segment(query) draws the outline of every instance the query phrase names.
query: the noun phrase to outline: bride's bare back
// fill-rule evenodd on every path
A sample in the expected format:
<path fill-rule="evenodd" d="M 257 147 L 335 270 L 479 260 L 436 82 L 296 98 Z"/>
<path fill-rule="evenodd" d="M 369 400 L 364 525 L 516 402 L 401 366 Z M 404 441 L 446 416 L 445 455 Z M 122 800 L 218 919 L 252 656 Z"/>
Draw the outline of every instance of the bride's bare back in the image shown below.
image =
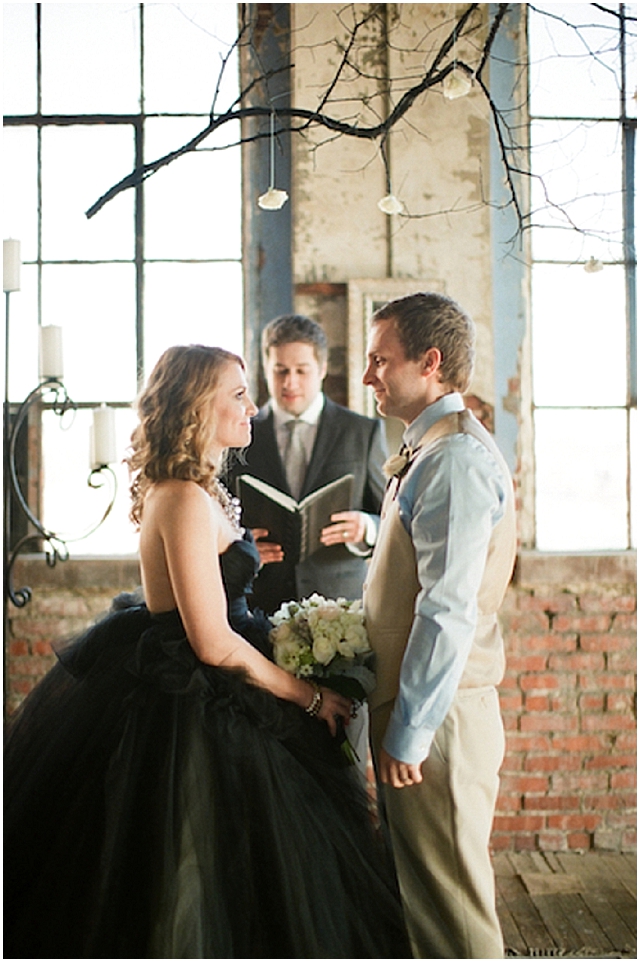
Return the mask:
<path fill-rule="evenodd" d="M 140 555 L 143 588 L 149 609 L 154 612 L 169 611 L 178 606 L 172 582 L 167 555 L 182 557 L 182 551 L 177 551 L 178 546 L 184 546 L 187 566 L 192 558 L 193 573 L 185 572 L 186 579 L 203 574 L 195 570 L 196 559 L 200 556 L 209 566 L 204 574 L 210 583 L 220 579 L 218 556 L 224 552 L 236 535 L 217 503 L 195 482 L 172 479 L 154 484 L 146 494 L 140 533 Z M 174 562 L 173 573 L 177 575 Z"/>

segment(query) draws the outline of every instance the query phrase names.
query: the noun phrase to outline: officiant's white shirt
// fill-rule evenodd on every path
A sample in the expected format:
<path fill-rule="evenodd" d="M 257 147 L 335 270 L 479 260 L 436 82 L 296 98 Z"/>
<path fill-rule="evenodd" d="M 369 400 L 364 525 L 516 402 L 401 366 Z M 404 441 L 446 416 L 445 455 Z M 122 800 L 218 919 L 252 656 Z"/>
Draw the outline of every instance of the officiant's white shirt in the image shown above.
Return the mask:
<path fill-rule="evenodd" d="M 307 466 L 310 461 L 317 434 L 318 424 L 325 402 L 325 395 L 321 391 L 306 410 L 297 419 L 282 409 L 272 397 L 270 403 L 274 418 L 274 427 L 278 449 L 283 463 L 287 445 L 290 439 L 290 432 L 286 425 L 293 420 L 300 422 L 301 439 L 304 446 Z"/>

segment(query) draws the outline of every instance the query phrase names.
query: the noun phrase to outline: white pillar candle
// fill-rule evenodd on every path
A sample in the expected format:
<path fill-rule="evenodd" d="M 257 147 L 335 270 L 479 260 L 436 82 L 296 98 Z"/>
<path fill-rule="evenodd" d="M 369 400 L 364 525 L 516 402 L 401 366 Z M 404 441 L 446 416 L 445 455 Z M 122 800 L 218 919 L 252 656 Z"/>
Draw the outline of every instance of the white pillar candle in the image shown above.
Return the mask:
<path fill-rule="evenodd" d="M 91 460 L 93 468 L 114 463 L 117 459 L 115 424 L 115 409 L 102 404 L 99 408 L 93 409 L 92 447 Z"/>
<path fill-rule="evenodd" d="M 40 327 L 40 378 L 56 378 L 61 380 L 63 376 L 63 361 L 62 328 L 54 325 Z"/>
<path fill-rule="evenodd" d="M 12 292 L 20 290 L 20 274 L 21 264 L 20 241 L 15 239 L 5 239 L 3 242 L 3 292 Z"/>

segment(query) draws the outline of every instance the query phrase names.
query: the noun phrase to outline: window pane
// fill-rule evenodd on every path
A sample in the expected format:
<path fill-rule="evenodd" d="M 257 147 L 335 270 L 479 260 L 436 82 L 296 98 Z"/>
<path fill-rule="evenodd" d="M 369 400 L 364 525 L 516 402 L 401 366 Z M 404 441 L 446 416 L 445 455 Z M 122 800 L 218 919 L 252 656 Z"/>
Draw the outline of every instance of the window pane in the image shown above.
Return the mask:
<path fill-rule="evenodd" d="M 3 8 L 3 73 L 4 77 L 3 94 L 3 110 L 5 114 L 31 114 L 37 112 L 36 35 L 36 3 L 4 3 Z"/>
<path fill-rule="evenodd" d="M 626 104 L 625 104 L 627 116 L 637 118 L 637 78 L 638 74 L 637 51 L 637 43 L 635 42 L 636 24 L 629 21 L 627 29 L 631 32 L 633 29 L 633 42 L 629 42 L 629 38 L 628 34 L 625 49 L 626 81 Z M 627 6 L 628 14 L 637 15 L 637 4 L 633 6 L 633 11 Z"/>
<path fill-rule="evenodd" d="M 540 410 L 535 413 L 536 496 L 537 544 L 538 550 L 567 551 L 620 549 L 627 549 L 627 512 L 626 489 L 627 467 L 626 438 L 626 414 L 624 410 L 579 411 Z"/>
<path fill-rule="evenodd" d="M 236 353 L 242 353 L 242 275 L 240 263 L 229 262 L 225 264 L 151 264 L 146 266 L 145 283 L 145 369 L 148 374 L 162 352 L 174 344 L 201 343 L 223 347 Z"/>
<path fill-rule="evenodd" d="M 21 289 L 10 297 L 9 397 L 19 402 L 38 384 L 38 326 L 56 324 L 63 329 L 64 382 L 72 399 L 79 404 L 130 403 L 137 391 L 135 232 L 135 193 L 125 190 L 88 222 L 84 211 L 135 166 L 135 124 L 108 122 L 44 125 L 40 136 L 42 167 L 38 172 L 38 132 L 35 125 L 5 130 L 5 235 L 21 239 L 23 261 L 42 260 L 40 270 L 30 263 L 23 267 Z M 147 160 L 174 149 L 206 125 L 223 61 L 237 37 L 237 3 L 199 4 L 48 3 L 40 5 L 42 28 L 42 114 L 78 114 L 78 120 L 134 114 L 143 125 Z M 145 182 L 146 233 L 142 238 L 144 258 L 182 261 L 147 266 L 144 306 L 146 356 L 151 365 L 167 345 L 188 341 L 215 343 L 242 352 L 241 180 L 239 148 L 219 149 L 239 139 L 238 124 L 228 124 L 204 142 L 197 152 Z M 88 489 L 90 410 L 76 411 L 73 426 L 63 432 L 51 411 L 44 414 L 44 508 L 48 527 L 74 538 L 96 522 L 104 510 L 107 492 Z M 36 113 L 36 4 L 5 4 L 5 113 Z M 112 514 L 96 533 L 69 546 L 73 555 L 135 552 L 137 540 L 129 521 L 128 473 L 121 465 L 118 498 Z M 238 95 L 238 63 L 235 51 L 229 55 L 215 110 L 227 110 Z M 116 412 L 123 452 L 135 421 L 129 408 Z M 143 53 L 147 101 L 142 101 Z M 139 26 L 145 18 L 144 45 Z M 149 110 L 164 115 L 149 119 Z"/>
<path fill-rule="evenodd" d="M 3 131 L 3 207 L 4 237 L 12 237 L 21 240 L 21 256 L 23 261 L 37 259 L 37 133 L 35 128 L 5 127 Z"/>
<path fill-rule="evenodd" d="M 531 128 L 532 148 L 532 168 L 535 173 L 532 183 L 532 218 L 534 225 L 544 229 L 533 231 L 533 255 L 537 259 L 585 260 L 592 256 L 602 260 L 617 260 L 622 258 L 622 199 L 621 185 L 622 165 L 619 125 L 615 123 L 576 123 L 556 121 L 532 122 Z"/>
<path fill-rule="evenodd" d="M 64 380 L 73 401 L 131 401 L 136 393 L 135 302 L 135 281 L 133 265 L 105 264 L 101 265 L 44 265 L 43 270 L 43 324 L 56 324 L 63 328 Z"/>
<path fill-rule="evenodd" d="M 133 213 L 134 195 L 132 190 L 124 191 L 88 221 L 84 213 L 106 190 L 134 167 L 134 136 L 132 126 L 96 126 L 50 127 L 42 131 L 43 145 L 42 172 L 43 196 L 43 259 L 79 259 L 86 260 L 116 258 L 129 259 L 133 257 L 134 247 Z"/>
<path fill-rule="evenodd" d="M 134 113 L 140 110 L 139 27 L 138 4 L 108 3 L 42 3 L 42 100 L 44 113 L 64 114 Z"/>
<path fill-rule="evenodd" d="M 236 141 L 239 136 L 239 125 L 234 122 L 225 126 L 205 140 L 202 149 L 181 157 L 146 181 L 145 204 L 146 238 L 146 257 L 159 258 L 202 259 L 240 257 L 241 245 L 239 209 L 241 202 L 241 163 L 239 146 L 218 150 L 206 149 Z M 146 160 L 156 159 L 183 145 L 206 126 L 206 118 L 173 119 L 149 119 L 146 125 L 145 142 Z"/>
<path fill-rule="evenodd" d="M 626 405 L 626 327 L 623 267 L 607 267 L 599 273 L 587 273 L 582 266 L 546 265 L 534 264 L 532 271 L 532 342 L 534 401 L 537 405 L 582 406 Z"/>
<path fill-rule="evenodd" d="M 21 270 L 20 291 L 9 294 L 9 399 L 14 402 L 22 401 L 38 383 L 38 317 L 37 270 L 35 266 L 23 264 Z"/>
<path fill-rule="evenodd" d="M 532 115 L 583 117 L 618 116 L 620 106 L 619 75 L 619 31 L 617 13 L 607 13 L 595 4 L 577 3 L 537 4 L 530 17 L 529 28 L 531 58 L 531 111 Z"/>
<path fill-rule="evenodd" d="M 44 476 L 43 518 L 46 527 L 70 540 L 68 545 L 71 556 L 133 554 L 137 551 L 137 535 L 128 517 L 130 504 L 128 471 L 125 465 L 119 463 L 112 466 L 117 477 L 117 494 L 114 506 L 106 521 L 90 537 L 81 537 L 99 522 L 108 504 L 112 489 L 110 482 L 105 474 L 103 488 L 95 489 L 88 485 L 90 473 L 90 435 L 93 417 L 91 409 L 83 409 L 67 414 L 61 419 L 48 410 L 43 413 L 43 454 Z M 124 455 L 136 420 L 132 410 L 116 410 L 116 441 L 120 460 Z M 100 477 L 94 476 L 96 484 Z"/>
<path fill-rule="evenodd" d="M 223 57 L 236 38 L 238 29 L 237 3 L 180 4 L 158 3 L 144 5 L 145 71 L 145 109 L 147 113 L 166 112 L 209 114 Z M 237 59 L 234 52 L 225 68 L 224 79 L 216 108 L 217 113 L 227 109 L 237 96 L 238 74 Z"/>

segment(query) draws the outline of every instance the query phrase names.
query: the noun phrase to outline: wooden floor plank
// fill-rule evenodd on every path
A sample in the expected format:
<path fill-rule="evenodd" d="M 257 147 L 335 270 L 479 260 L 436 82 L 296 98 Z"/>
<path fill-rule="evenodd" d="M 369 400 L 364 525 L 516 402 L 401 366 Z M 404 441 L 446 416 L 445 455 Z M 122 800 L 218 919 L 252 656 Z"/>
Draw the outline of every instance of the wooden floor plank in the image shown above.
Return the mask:
<path fill-rule="evenodd" d="M 546 927 L 557 946 L 565 952 L 576 952 L 584 948 L 584 942 L 576 931 L 567 913 L 566 907 L 568 896 L 563 897 L 546 895 L 544 896 L 533 896 L 532 901 L 539 913 Z"/>
<path fill-rule="evenodd" d="M 616 947 L 615 942 L 611 940 L 595 914 L 591 910 L 583 893 L 561 897 L 559 907 L 564 913 L 569 923 L 574 930 L 578 938 L 578 948 L 584 950 L 589 949 L 594 952 L 603 954 L 612 952 Z"/>
<path fill-rule="evenodd" d="M 623 870 L 625 878 L 621 878 L 621 872 L 616 871 L 617 860 L 615 856 L 603 855 L 599 853 L 594 853 L 583 856 L 576 856 L 568 854 L 559 854 L 558 858 L 566 871 L 574 871 L 582 877 L 586 884 L 595 889 L 615 893 L 616 900 L 623 914 L 627 914 L 635 920 L 635 912 L 637 901 L 630 884 L 627 872 Z"/>
<path fill-rule="evenodd" d="M 496 892 L 496 904 L 501 926 L 505 950 L 508 948 L 511 952 L 524 955 L 528 955 L 528 946 L 519 929 L 516 921 L 512 915 L 506 902 L 499 890 Z"/>
<path fill-rule="evenodd" d="M 510 914 L 511 919 L 516 926 L 521 938 L 528 950 L 531 946 L 541 950 L 556 948 L 556 944 L 546 928 L 536 908 L 517 875 L 502 875 L 496 878 L 499 894 Z M 518 950 L 518 945 L 512 946 L 505 941 L 508 948 Z"/>
<path fill-rule="evenodd" d="M 613 871 L 622 882 L 633 897 L 637 899 L 637 873 L 634 864 L 623 856 L 604 854 L 606 855 L 599 856 L 611 871 Z"/>
<path fill-rule="evenodd" d="M 634 933 L 625 922 L 624 918 L 619 915 L 615 907 L 610 901 L 606 894 L 593 891 L 586 891 L 582 896 L 592 913 L 599 923 L 615 950 L 633 952 L 636 948 L 636 939 Z"/>
<path fill-rule="evenodd" d="M 618 874 L 613 870 L 611 861 L 605 862 L 599 854 L 593 853 L 586 856 L 560 853 L 556 858 L 565 870 L 578 873 L 584 882 L 585 887 L 584 898 L 615 948 L 622 950 L 635 947 L 637 938 L 636 933 L 636 903 L 627 888 L 619 880 Z"/>
<path fill-rule="evenodd" d="M 636 902 L 632 894 L 635 884 L 635 859 L 607 853 L 566 853 L 510 852 L 499 854 L 494 860 L 497 888 L 497 906 L 503 926 L 507 955 L 521 957 L 567 955 L 573 957 L 636 958 Z"/>

